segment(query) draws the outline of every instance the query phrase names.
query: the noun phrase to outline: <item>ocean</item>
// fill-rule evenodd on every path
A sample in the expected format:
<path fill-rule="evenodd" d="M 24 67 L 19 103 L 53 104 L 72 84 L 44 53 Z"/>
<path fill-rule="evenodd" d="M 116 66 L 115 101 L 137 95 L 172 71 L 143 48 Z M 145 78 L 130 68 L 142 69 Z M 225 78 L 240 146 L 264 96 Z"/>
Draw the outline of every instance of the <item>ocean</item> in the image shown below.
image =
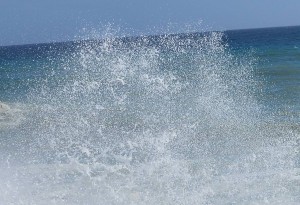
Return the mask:
<path fill-rule="evenodd" d="M 0 205 L 16 205 L 69 205 L 170 204 L 213 204 L 300 204 L 300 27 L 281 27 L 216 32 L 169 34 L 155 36 L 117 37 L 107 35 L 101 40 L 93 39 L 58 43 L 6 46 L 0 46 Z"/>

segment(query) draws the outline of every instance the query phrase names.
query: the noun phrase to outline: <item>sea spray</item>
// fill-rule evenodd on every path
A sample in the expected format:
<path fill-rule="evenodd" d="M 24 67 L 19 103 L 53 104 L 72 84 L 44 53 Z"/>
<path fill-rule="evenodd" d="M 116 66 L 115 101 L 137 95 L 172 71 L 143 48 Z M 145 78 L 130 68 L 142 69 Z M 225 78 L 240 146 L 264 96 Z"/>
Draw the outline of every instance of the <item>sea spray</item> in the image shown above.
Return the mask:
<path fill-rule="evenodd" d="M 291 204 L 297 201 L 300 189 L 295 186 L 299 180 L 297 166 L 297 133 L 286 128 L 276 127 L 272 115 L 264 112 L 264 107 L 258 103 L 256 97 L 263 94 L 258 89 L 263 83 L 255 75 L 255 59 L 248 56 L 235 56 L 229 49 L 220 31 L 202 34 L 171 35 L 131 38 L 115 38 L 111 36 L 101 41 L 81 41 L 74 43 L 70 52 L 60 56 L 61 64 L 51 70 L 42 78 L 37 79 L 36 85 L 27 95 L 26 118 L 15 132 L 4 133 L 11 138 L 7 146 L 12 149 L 3 153 L 0 192 L 0 202 L 7 204 L 229 204 L 233 203 L 246 204 L 280 203 L 284 201 Z"/>

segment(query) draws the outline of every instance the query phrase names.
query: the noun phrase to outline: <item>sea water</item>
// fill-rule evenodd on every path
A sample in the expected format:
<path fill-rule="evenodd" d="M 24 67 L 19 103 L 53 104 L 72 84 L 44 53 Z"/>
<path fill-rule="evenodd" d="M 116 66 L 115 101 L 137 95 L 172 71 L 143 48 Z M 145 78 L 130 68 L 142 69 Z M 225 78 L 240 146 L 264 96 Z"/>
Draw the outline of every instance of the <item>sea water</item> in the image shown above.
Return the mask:
<path fill-rule="evenodd" d="M 104 39 L 33 45 L 7 46 L 0 47 L 0 205 L 23 204 L 29 205 L 70 204 L 104 205 L 117 204 L 300 204 L 300 123 L 300 27 L 276 28 L 181 34 L 116 38 L 108 34 Z"/>

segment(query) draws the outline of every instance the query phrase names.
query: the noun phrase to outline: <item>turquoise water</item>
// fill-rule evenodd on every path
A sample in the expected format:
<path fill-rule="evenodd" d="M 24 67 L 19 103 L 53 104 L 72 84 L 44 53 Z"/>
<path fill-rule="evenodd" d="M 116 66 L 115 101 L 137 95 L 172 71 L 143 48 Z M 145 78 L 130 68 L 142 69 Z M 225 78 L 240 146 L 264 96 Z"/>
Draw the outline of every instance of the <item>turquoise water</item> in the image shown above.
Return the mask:
<path fill-rule="evenodd" d="M 300 55 L 299 44 L 300 40 L 299 31 L 299 27 L 285 27 L 283 28 L 274 28 L 250 30 L 234 31 L 229 31 L 229 39 L 232 39 L 232 48 L 239 52 L 245 48 L 253 50 L 253 54 L 258 60 L 257 68 L 264 77 L 267 84 L 265 93 L 266 103 L 272 105 L 272 109 L 284 110 L 292 115 L 296 115 L 299 119 L 299 75 L 299 65 Z"/>
<path fill-rule="evenodd" d="M 0 47 L 0 155 L 0 204 L 286 204 L 297 204 L 300 200 L 299 120 L 300 114 L 299 98 L 300 86 L 300 27 L 284 27 L 233 31 L 166 35 L 160 36 L 116 38 L 112 36 L 100 41 L 93 40 L 61 43 Z"/>

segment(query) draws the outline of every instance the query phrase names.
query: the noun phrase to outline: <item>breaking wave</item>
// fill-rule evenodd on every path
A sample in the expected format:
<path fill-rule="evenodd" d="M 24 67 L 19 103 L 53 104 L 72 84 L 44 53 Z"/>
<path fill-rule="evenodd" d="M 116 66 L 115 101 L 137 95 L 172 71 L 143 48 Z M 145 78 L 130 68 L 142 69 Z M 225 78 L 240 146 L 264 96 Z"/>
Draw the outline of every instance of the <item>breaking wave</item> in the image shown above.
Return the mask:
<path fill-rule="evenodd" d="M 237 56 L 231 53 L 221 32 L 211 32 L 203 34 L 170 35 L 130 38 L 115 38 L 111 36 L 101 41 L 79 41 L 74 44 L 71 50 L 60 57 L 61 65 L 52 68 L 44 78 L 38 81 L 27 97 L 28 103 L 24 104 L 21 123 L 14 129 L 2 130 L 7 149 L 2 149 L 0 180 L 0 202 L 4 204 L 233 204 L 279 204 L 283 202 L 295 205 L 299 198 L 299 157 L 297 145 L 298 130 L 294 129 L 287 123 L 278 122 L 256 99 L 263 94 L 263 79 L 259 79 L 256 74 L 255 58 L 248 56 Z"/>

